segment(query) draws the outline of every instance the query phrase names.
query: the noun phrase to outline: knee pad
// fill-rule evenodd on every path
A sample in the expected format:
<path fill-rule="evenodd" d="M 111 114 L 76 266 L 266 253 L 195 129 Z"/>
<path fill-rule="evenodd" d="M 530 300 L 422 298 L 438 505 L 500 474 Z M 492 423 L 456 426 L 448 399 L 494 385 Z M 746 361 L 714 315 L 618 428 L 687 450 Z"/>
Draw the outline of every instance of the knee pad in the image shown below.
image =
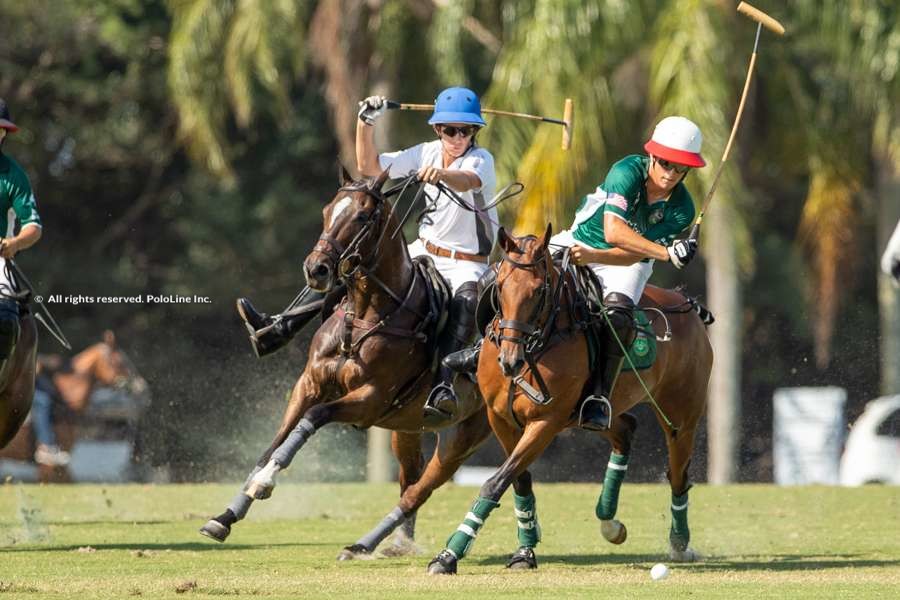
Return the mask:
<path fill-rule="evenodd" d="M 497 269 L 492 266 L 485 270 L 477 281 L 477 293 L 480 295 L 484 290 L 488 288 L 496 282 L 497 273 Z"/>
<path fill-rule="evenodd" d="M 612 292 L 606 296 L 604 300 L 610 324 L 625 347 L 628 348 L 633 342 L 636 335 L 633 313 L 635 306 L 632 300 L 626 295 L 616 292 Z M 616 354 L 621 354 L 621 350 L 615 340 L 610 339 L 609 344 L 610 350 L 615 349 Z"/>
<path fill-rule="evenodd" d="M 477 306 L 478 298 L 478 282 L 470 281 L 461 285 L 454 296 L 452 301 L 455 306 L 459 302 L 459 309 L 464 310 L 470 314 L 474 314 Z"/>

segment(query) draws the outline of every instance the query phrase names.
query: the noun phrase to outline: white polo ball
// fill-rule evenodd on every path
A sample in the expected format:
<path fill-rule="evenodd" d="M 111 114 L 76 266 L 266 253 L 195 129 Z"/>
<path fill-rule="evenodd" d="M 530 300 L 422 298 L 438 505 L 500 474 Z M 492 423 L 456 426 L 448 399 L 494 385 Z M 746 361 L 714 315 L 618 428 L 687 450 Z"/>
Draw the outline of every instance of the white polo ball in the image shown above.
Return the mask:
<path fill-rule="evenodd" d="M 650 575 L 653 580 L 662 580 L 669 576 L 669 570 L 667 566 L 661 563 L 658 563 L 651 568 Z"/>

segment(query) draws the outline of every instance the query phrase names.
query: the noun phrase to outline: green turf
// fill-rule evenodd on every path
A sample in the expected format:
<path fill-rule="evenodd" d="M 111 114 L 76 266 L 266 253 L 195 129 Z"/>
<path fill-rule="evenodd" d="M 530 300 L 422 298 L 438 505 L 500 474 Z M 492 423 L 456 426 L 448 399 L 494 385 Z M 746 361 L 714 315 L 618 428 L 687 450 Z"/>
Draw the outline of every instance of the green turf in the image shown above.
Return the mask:
<path fill-rule="evenodd" d="M 211 514 L 220 512 L 236 489 L 236 485 L 102 486 L 60 486 L 0 485 L 0 598 L 186 598 L 238 596 L 277 598 L 335 597 L 368 598 L 520 598 L 524 597 L 581 598 L 601 597 L 656 598 L 710 597 L 721 598 L 900 598 L 900 489 L 891 486 L 848 489 L 818 487 L 784 488 L 762 485 L 693 488 L 691 496 L 692 545 L 705 556 L 700 562 L 681 566 L 666 560 L 669 491 L 666 486 L 625 484 L 618 515 L 629 528 L 629 539 L 620 547 L 603 541 L 593 514 L 598 485 L 537 485 L 535 489 L 544 540 L 537 550 L 540 567 L 537 572 L 508 572 L 502 567 L 517 544 L 511 494 L 493 514 L 455 577 L 429 577 L 424 568 L 462 518 L 478 490 L 450 485 L 438 491 L 424 508 L 418 522 L 419 556 L 337 563 L 334 559 L 342 547 L 356 540 L 393 507 L 397 491 L 392 485 L 281 485 L 270 500 L 256 503 L 223 546 L 201 537 L 196 531 Z M 655 562 L 666 562 L 672 569 L 669 579 L 653 583 L 648 571 Z"/>

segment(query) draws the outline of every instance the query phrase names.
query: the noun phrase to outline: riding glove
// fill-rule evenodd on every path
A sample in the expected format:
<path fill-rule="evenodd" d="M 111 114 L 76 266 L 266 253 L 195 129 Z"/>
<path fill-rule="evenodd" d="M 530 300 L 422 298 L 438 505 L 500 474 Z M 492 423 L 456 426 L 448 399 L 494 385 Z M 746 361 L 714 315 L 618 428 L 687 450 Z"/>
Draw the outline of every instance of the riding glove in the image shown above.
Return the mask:
<path fill-rule="evenodd" d="M 697 247 L 697 241 L 694 239 L 676 240 L 671 246 L 667 247 L 671 263 L 677 268 L 681 269 L 691 261 L 696 253 Z"/>
<path fill-rule="evenodd" d="M 372 126 L 379 117 L 383 115 L 387 107 L 386 97 L 380 96 L 370 96 L 359 103 L 360 109 L 358 113 L 359 119 L 368 125 Z"/>

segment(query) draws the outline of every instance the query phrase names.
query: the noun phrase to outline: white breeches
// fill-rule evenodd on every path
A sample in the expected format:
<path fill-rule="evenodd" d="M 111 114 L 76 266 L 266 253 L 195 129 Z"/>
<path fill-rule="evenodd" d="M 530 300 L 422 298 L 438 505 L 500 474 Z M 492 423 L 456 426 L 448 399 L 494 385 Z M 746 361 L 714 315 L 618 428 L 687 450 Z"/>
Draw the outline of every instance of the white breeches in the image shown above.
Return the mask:
<path fill-rule="evenodd" d="M 427 252 L 422 241 L 418 239 L 408 245 L 408 249 L 412 258 L 422 255 L 428 255 L 433 261 L 439 273 L 449 282 L 453 295 L 465 282 L 477 281 L 485 271 L 489 268 L 489 264 L 438 256 Z"/>
<path fill-rule="evenodd" d="M 627 266 L 608 265 L 595 263 L 588 265 L 600 280 L 604 288 L 604 295 L 614 292 L 626 295 L 636 304 L 639 302 L 644 289 L 652 273 L 654 261 L 640 262 Z M 553 236 L 550 241 L 552 252 L 560 248 L 567 248 L 576 244 L 584 246 L 572 236 L 571 231 L 565 230 Z"/>

